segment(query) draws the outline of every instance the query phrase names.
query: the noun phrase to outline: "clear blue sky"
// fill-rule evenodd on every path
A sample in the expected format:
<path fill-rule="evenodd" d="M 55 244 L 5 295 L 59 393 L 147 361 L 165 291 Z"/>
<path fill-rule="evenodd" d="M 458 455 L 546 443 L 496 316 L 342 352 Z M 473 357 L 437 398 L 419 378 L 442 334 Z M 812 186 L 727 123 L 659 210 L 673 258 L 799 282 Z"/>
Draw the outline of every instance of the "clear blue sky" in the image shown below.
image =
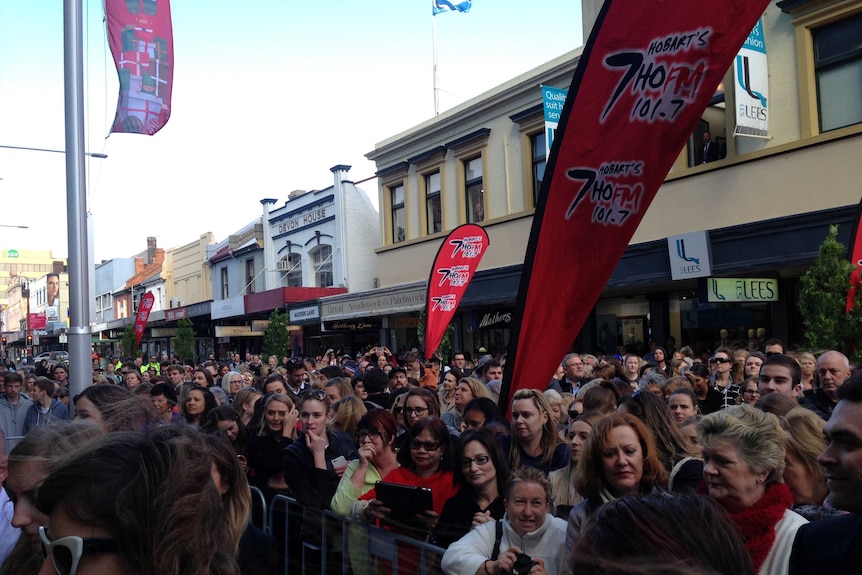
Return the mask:
<path fill-rule="evenodd" d="M 432 24 L 430 0 L 401 0 L 308 2 L 261 0 L 243 3 L 220 0 L 176 0 L 173 4 L 175 71 L 171 120 L 156 136 L 114 134 L 105 140 L 116 107 L 117 81 L 103 27 L 101 1 L 84 0 L 85 30 L 87 145 L 90 151 L 107 153 L 108 160 L 88 160 L 89 205 L 94 217 L 95 260 L 130 256 L 146 248 L 146 236 L 157 236 L 160 248 L 183 245 L 212 230 L 218 242 L 261 214 L 260 198 L 275 197 L 282 203 L 293 189 L 321 189 L 331 184 L 331 165 L 352 164 L 350 179 L 361 180 L 374 174 L 374 165 L 363 158 L 376 144 L 433 116 L 432 73 Z M 475 0 L 469 13 L 445 13 L 436 17 L 442 111 L 583 44 L 579 0 L 548 0 L 534 3 L 512 0 Z M 56 1 L 0 2 L 0 145 L 64 148 L 62 22 L 62 2 Z M 4 198 L 0 224 L 30 225 L 29 231 L 0 228 L 0 249 L 52 249 L 59 257 L 67 254 L 64 156 L 0 149 L 0 198 Z M 376 180 L 361 185 L 377 204 Z"/>

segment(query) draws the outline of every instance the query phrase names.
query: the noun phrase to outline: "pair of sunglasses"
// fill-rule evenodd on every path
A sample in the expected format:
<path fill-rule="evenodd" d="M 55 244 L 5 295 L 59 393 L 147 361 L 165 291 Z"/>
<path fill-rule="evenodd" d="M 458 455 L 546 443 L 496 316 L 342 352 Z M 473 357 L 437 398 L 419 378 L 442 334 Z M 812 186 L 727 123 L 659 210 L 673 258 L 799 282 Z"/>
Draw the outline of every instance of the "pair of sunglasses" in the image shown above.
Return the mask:
<path fill-rule="evenodd" d="M 118 551 L 118 544 L 115 539 L 101 538 L 83 538 L 76 536 L 69 536 L 60 538 L 54 541 L 50 540 L 45 526 L 39 526 L 39 532 L 45 556 L 50 556 L 55 569 L 58 575 L 75 575 L 82 556 L 88 553 L 109 553 Z"/>

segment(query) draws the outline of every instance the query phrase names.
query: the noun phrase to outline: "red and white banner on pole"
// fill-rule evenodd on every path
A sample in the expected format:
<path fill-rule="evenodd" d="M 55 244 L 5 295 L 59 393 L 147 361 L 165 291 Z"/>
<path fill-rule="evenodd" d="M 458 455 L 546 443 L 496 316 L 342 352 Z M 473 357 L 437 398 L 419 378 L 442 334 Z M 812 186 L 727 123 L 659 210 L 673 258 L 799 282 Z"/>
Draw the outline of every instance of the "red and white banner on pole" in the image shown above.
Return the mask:
<path fill-rule="evenodd" d="M 118 73 L 120 85 L 116 116 L 110 132 L 155 134 L 166 124 L 170 116 L 174 60 L 171 17 L 169 0 L 105 0 L 108 39 Z"/>
<path fill-rule="evenodd" d="M 449 324 L 457 309 L 477 268 L 489 245 L 489 241 L 486 231 L 480 226 L 473 224 L 464 224 L 454 229 L 446 238 L 439 249 L 430 274 L 426 301 L 425 356 L 430 357 L 437 349 Z"/>
<path fill-rule="evenodd" d="M 509 411 L 508 399 L 517 389 L 545 386 L 581 328 L 621 258 L 643 216 L 747 36 L 769 3 L 765 0 L 728 0 L 720 2 L 669 2 L 665 0 L 606 0 L 582 55 L 567 98 L 537 206 L 523 269 L 500 405 Z"/>
<path fill-rule="evenodd" d="M 139 346 L 151 311 L 154 304 L 155 297 L 152 292 L 148 292 L 141 298 L 138 309 L 136 313 L 134 325 L 134 331 L 137 345 Z"/>
<path fill-rule="evenodd" d="M 855 266 L 850 275 L 849 281 L 850 285 L 847 298 L 845 313 L 849 313 L 855 306 L 856 297 L 859 290 L 862 285 L 862 202 L 860 202 L 857 211 L 855 225 L 852 233 L 849 251 L 850 262 Z"/>

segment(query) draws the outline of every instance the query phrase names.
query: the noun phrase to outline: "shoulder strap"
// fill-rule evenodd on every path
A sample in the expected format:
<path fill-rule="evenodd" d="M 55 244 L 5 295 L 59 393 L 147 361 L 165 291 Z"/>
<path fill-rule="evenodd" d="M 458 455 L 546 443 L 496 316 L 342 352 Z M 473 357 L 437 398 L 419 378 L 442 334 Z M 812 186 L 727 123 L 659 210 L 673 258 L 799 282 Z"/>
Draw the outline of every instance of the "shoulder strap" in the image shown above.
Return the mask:
<path fill-rule="evenodd" d="M 502 536 L 503 530 L 502 520 L 497 520 L 495 527 L 495 542 L 490 560 L 495 561 L 497 560 L 499 556 Z"/>

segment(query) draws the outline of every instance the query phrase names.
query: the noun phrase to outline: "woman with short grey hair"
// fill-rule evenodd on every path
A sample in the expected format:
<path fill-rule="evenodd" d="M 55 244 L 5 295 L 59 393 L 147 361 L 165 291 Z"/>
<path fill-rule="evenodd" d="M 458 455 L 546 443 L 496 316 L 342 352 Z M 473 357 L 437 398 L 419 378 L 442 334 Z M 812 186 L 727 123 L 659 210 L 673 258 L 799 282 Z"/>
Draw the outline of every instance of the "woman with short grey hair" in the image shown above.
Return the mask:
<path fill-rule="evenodd" d="M 787 436 L 776 416 L 744 404 L 727 408 L 704 417 L 697 426 L 704 457 L 704 477 L 708 494 L 727 510 L 739 529 L 757 572 L 761 575 L 783 574 L 788 572 L 792 544 L 798 528 L 808 521 L 790 510 L 793 500 L 790 490 L 781 480 L 785 465 L 785 447 Z"/>

